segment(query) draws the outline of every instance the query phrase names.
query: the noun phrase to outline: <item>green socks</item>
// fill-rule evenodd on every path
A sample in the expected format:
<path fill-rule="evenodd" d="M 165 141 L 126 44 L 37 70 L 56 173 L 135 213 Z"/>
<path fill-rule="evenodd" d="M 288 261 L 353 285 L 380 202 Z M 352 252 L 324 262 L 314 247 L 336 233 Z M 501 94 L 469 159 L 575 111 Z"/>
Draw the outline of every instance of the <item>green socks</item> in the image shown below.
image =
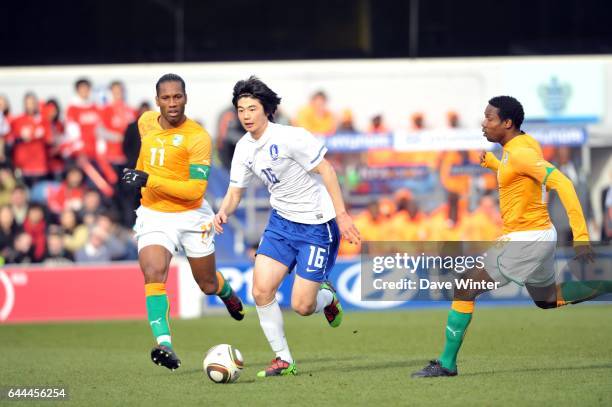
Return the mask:
<path fill-rule="evenodd" d="M 216 294 L 222 299 L 224 300 L 230 297 L 232 293 L 232 289 L 230 284 L 226 281 L 221 273 L 217 271 L 216 273 L 218 281 L 218 289 Z"/>
<path fill-rule="evenodd" d="M 146 304 L 148 319 L 154 337 L 155 337 L 158 344 L 172 347 L 171 342 L 171 337 L 168 318 L 169 318 L 169 304 L 165 289 L 165 283 L 151 283 L 149 284 L 145 284 Z"/>
<path fill-rule="evenodd" d="M 601 295 L 608 293 L 612 293 L 612 281 L 604 280 L 595 280 L 591 281 L 575 281 L 565 282 L 558 285 L 557 306 L 560 306 L 568 304 L 573 304 L 592 299 Z"/>
<path fill-rule="evenodd" d="M 444 349 L 439 359 L 442 366 L 454 372 L 457 368 L 456 363 L 457 355 L 461 346 L 466 331 L 471 321 L 474 304 L 472 301 L 453 301 L 452 309 L 449 312 L 445 330 L 446 338 Z"/>
<path fill-rule="evenodd" d="M 447 369 L 455 371 L 457 367 L 456 361 L 458 353 L 463 341 L 467 329 L 471 321 L 474 308 L 474 301 L 453 301 L 451 309 L 448 314 L 447 323 L 445 330 L 446 339 L 444 349 L 439 359 L 442 366 Z M 572 304 L 592 299 L 601 295 L 608 293 L 612 293 L 612 281 L 602 280 L 594 281 L 580 281 L 564 282 L 557 286 L 557 306 L 562 306 L 568 304 Z"/>

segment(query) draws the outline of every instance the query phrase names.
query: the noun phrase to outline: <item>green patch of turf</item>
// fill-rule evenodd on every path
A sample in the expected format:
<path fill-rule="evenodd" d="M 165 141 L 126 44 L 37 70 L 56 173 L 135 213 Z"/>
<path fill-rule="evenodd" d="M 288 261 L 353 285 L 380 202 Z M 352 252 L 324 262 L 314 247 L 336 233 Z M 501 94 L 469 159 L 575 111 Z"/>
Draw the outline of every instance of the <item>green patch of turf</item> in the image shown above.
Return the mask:
<path fill-rule="evenodd" d="M 535 308 L 477 308 L 458 359 L 459 377 L 437 379 L 411 379 L 410 374 L 438 356 L 443 345 L 446 310 L 432 310 L 374 313 L 346 313 L 343 325 L 336 329 L 329 328 L 323 316 L 300 317 L 291 313 L 285 313 L 286 334 L 300 374 L 294 377 L 260 379 L 255 376 L 273 357 L 254 313 L 249 313 L 243 322 L 237 322 L 226 316 L 211 316 L 196 320 L 172 321 L 173 343 L 183 365 L 175 372 L 153 365 L 148 354 L 154 344 L 147 321 L 0 326 L 0 336 L 4 345 L 0 374 L 0 386 L 68 386 L 71 403 L 82 405 L 311 405 L 517 405 L 611 405 L 612 399 L 612 305 L 578 305 L 556 310 L 542 310 Z M 222 386 L 209 381 L 202 372 L 203 352 L 219 343 L 230 343 L 242 352 L 246 365 L 239 382 Z"/>

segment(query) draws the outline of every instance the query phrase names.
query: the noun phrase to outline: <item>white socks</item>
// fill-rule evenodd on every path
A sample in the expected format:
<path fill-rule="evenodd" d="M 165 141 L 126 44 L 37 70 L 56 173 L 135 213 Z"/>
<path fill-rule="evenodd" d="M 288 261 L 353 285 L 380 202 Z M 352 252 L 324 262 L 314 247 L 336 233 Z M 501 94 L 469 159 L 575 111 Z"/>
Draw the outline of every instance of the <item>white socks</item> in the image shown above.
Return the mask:
<path fill-rule="evenodd" d="M 292 363 L 293 361 L 287 342 L 284 331 L 283 317 L 278 303 L 275 298 L 270 304 L 262 306 L 255 306 L 259 317 L 261 327 L 272 349 L 276 354 L 276 356 L 287 362 Z"/>
<path fill-rule="evenodd" d="M 257 311 L 261 327 L 272 349 L 276 354 L 276 356 L 287 362 L 292 363 L 293 361 L 284 332 L 284 325 L 282 313 L 279 305 L 275 298 L 270 304 L 262 306 L 256 306 Z M 317 294 L 315 313 L 319 313 L 327 306 L 332 303 L 334 298 L 332 292 L 327 289 L 320 289 Z"/>
<path fill-rule="evenodd" d="M 333 299 L 333 294 L 330 290 L 326 289 L 320 289 L 317 294 L 315 313 L 320 313 L 324 308 L 332 303 Z"/>

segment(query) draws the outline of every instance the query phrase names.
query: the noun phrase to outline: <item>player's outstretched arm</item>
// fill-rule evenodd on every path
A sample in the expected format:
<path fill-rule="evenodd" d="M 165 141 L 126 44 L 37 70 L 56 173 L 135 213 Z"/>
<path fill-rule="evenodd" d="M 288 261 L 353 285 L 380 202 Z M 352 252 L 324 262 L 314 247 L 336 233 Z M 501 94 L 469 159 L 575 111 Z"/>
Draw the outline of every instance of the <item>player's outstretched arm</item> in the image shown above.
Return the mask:
<path fill-rule="evenodd" d="M 242 197 L 243 192 L 244 188 L 234 187 L 230 186 L 223 200 L 219 210 L 213 219 L 213 223 L 216 233 L 223 233 L 223 224 L 227 223 L 227 220 L 230 215 L 234 213 L 240 202 Z"/>
<path fill-rule="evenodd" d="M 578 256 L 576 256 L 592 262 L 592 250 L 590 247 L 588 230 L 579 199 L 572 183 L 566 176 L 553 165 L 545 160 L 531 148 L 525 148 L 520 150 L 516 150 L 514 154 L 510 156 L 511 164 L 519 173 L 530 177 L 547 188 L 556 190 L 568 217 L 573 236 L 574 243 Z"/>
<path fill-rule="evenodd" d="M 572 182 L 563 173 L 554 168 L 548 175 L 546 179 L 546 186 L 556 190 L 567 214 L 572 231 L 574 242 L 574 248 L 576 252 L 576 259 L 593 263 L 595 255 L 589 241 L 589 236 L 586 221 L 583 214 L 580 202 Z"/>
<path fill-rule="evenodd" d="M 549 173 L 545 179 L 545 185 L 550 189 L 556 190 L 567 214 L 575 242 L 589 242 L 588 230 L 579 199 L 572 183 L 566 176 L 554 167 L 548 168 Z"/>
<path fill-rule="evenodd" d="M 312 171 L 321 175 L 323 183 L 325 186 L 332 200 L 336 214 L 336 218 L 342 237 L 350 241 L 350 243 L 357 244 L 361 241 L 360 234 L 346 210 L 342 194 L 335 171 L 331 164 L 324 158 Z"/>
<path fill-rule="evenodd" d="M 497 171 L 499 166 L 499 162 L 500 162 L 494 154 L 490 152 L 483 151 L 481 154 L 480 159 L 480 164 L 482 167 L 490 169 L 494 171 Z"/>

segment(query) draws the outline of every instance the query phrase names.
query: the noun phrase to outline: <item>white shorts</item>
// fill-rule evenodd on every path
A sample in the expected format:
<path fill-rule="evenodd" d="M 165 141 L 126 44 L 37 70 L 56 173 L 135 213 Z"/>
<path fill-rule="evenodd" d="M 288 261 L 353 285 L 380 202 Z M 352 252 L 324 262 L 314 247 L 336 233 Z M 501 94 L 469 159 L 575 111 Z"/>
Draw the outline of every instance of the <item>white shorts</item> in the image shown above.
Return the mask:
<path fill-rule="evenodd" d="M 502 286 L 512 281 L 522 286 L 526 284 L 537 287 L 545 287 L 555 282 L 554 257 L 557 240 L 556 230 L 553 225 L 550 229 L 542 230 L 512 232 L 500 237 L 494 247 L 488 250 L 485 259 L 485 268 L 490 277 Z"/>
<path fill-rule="evenodd" d="M 138 244 L 138 251 L 147 246 L 154 245 L 161 245 L 173 254 L 181 247 L 187 256 L 195 258 L 203 257 L 214 253 L 214 229 L 212 225 L 214 214 L 208 203 L 204 200 L 200 208 L 181 212 L 163 212 L 154 210 L 141 206 L 136 210 L 137 218 L 134 228 Z"/>

